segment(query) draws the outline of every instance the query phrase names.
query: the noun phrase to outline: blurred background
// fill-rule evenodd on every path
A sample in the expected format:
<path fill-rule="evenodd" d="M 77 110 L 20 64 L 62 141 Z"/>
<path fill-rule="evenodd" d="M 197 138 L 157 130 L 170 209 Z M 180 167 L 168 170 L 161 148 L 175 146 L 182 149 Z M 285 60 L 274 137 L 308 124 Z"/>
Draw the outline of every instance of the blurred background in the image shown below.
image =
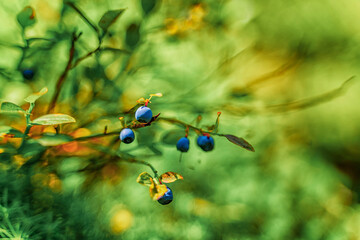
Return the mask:
<path fill-rule="evenodd" d="M 174 201 L 166 207 L 151 200 L 148 189 L 135 181 L 139 173 L 151 170 L 146 166 L 117 161 L 89 147 L 88 142 L 73 142 L 50 147 L 46 142 L 40 141 L 25 153 L 16 153 L 22 138 L 1 137 L 0 190 L 2 215 L 0 229 L 23 239 L 227 239 L 360 239 L 360 211 L 358 195 L 360 191 L 360 112 L 358 108 L 360 87 L 358 81 L 360 58 L 360 2 L 355 0 L 338 1 L 334 0 L 267 0 L 206 0 L 202 1 L 150 0 L 78 0 L 65 4 L 60 0 L 16 0 L 0 2 L 0 54 L 0 99 L 28 107 L 23 98 L 48 86 L 49 92 L 36 102 L 32 118 L 45 114 L 57 89 L 56 84 L 67 65 L 73 32 L 82 33 L 75 45 L 73 62 L 85 56 L 67 75 L 60 92 L 54 112 L 68 114 L 76 118 L 76 123 L 62 125 L 61 133 L 76 137 L 102 133 L 106 125 L 109 132 L 121 130 L 119 116 L 134 117 L 124 113 L 135 106 L 138 99 L 161 91 L 163 98 L 153 98 L 150 105 L 153 113 L 194 124 L 197 117 L 202 116 L 200 126 L 205 128 L 215 122 L 217 112 L 221 112 L 219 132 L 243 137 L 254 146 L 255 152 L 247 151 L 215 135 L 215 149 L 204 153 L 196 144 L 196 132 L 190 132 L 190 149 L 179 162 L 180 153 L 176 150 L 174 138 L 185 131 L 182 127 L 161 121 L 135 131 L 136 141 L 129 145 L 120 144 L 116 136 L 93 139 L 92 143 L 108 146 L 150 163 L 161 173 L 169 171 L 180 173 L 185 179 L 169 184 L 174 194 Z M 96 24 L 107 10 L 126 9 L 110 27 L 102 40 L 101 50 L 88 55 L 100 45 L 92 24 Z M 0 124 L 23 132 L 26 128 L 24 117 L 18 114 L 0 113 Z M 16 17 L 27 5 L 34 9 L 36 22 L 23 31 Z M 56 132 L 55 127 L 32 127 L 31 136 L 45 132 Z M 25 172 L 18 169 L 29 159 L 37 160 Z M 24 75 L 23 70 L 32 70 L 31 76 Z"/>

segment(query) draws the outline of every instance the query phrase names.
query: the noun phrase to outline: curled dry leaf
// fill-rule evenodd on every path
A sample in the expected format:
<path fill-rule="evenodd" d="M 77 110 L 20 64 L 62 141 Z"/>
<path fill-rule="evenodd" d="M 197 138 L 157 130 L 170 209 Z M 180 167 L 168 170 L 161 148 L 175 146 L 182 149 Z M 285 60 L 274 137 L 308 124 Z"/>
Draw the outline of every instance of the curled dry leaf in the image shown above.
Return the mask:
<path fill-rule="evenodd" d="M 160 177 L 160 181 L 166 183 L 170 183 L 180 179 L 181 180 L 183 180 L 183 178 L 180 174 L 173 172 L 167 172 L 163 174 Z"/>
<path fill-rule="evenodd" d="M 222 136 L 226 137 L 230 142 L 231 142 L 245 149 L 250 151 L 255 152 L 255 150 L 252 145 L 245 140 L 245 139 L 237 137 L 233 135 L 225 134 L 226 135 L 219 135 Z"/>
<path fill-rule="evenodd" d="M 145 172 L 144 172 L 140 174 L 139 175 L 136 181 L 141 184 L 145 186 L 147 186 L 151 187 L 152 184 L 153 186 L 153 181 L 151 175 L 149 173 Z"/>

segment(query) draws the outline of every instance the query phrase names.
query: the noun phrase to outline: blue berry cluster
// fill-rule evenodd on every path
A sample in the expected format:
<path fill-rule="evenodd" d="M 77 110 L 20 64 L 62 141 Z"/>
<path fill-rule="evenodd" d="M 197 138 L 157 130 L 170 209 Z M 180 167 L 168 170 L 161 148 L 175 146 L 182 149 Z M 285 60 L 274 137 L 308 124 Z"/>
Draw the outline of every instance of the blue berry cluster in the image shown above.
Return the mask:
<path fill-rule="evenodd" d="M 204 151 L 209 151 L 213 150 L 214 146 L 214 139 L 209 135 L 202 135 L 204 136 L 199 136 L 197 139 L 197 145 Z"/>
<path fill-rule="evenodd" d="M 214 149 L 214 138 L 207 134 L 204 135 L 202 135 L 198 136 L 197 141 L 197 145 L 204 151 L 210 151 Z M 176 145 L 178 151 L 183 152 L 188 152 L 189 148 L 190 141 L 189 140 L 187 137 L 183 137 L 179 139 Z"/>
<path fill-rule="evenodd" d="M 136 110 L 135 115 L 136 120 L 142 123 L 149 123 L 151 120 L 153 115 L 151 110 L 149 107 L 145 106 L 141 106 Z M 128 144 L 132 143 L 134 141 L 135 137 L 135 135 L 132 129 L 128 128 L 125 128 L 121 130 L 120 135 L 120 139 L 123 143 Z"/>

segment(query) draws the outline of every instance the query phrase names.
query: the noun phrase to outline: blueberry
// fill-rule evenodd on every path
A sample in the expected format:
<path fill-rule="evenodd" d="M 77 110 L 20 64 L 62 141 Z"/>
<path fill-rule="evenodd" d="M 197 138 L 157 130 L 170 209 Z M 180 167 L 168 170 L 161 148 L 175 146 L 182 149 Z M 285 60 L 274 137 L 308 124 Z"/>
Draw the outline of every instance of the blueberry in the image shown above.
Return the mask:
<path fill-rule="evenodd" d="M 34 71 L 30 69 L 26 69 L 22 71 L 22 74 L 25 79 L 30 80 L 34 77 Z"/>
<path fill-rule="evenodd" d="M 187 152 L 189 149 L 189 141 L 187 137 L 183 137 L 179 139 L 176 145 L 177 149 L 178 150 L 182 152 Z"/>
<path fill-rule="evenodd" d="M 120 135 L 120 140 L 126 144 L 128 144 L 134 141 L 135 137 L 135 136 L 134 132 L 130 129 L 129 128 L 125 128 L 121 130 Z"/>
<path fill-rule="evenodd" d="M 158 198 L 158 202 L 163 205 L 166 205 L 172 202 L 173 198 L 173 194 L 171 189 L 168 186 L 167 189 L 168 189 L 167 191 L 159 200 Z"/>
<path fill-rule="evenodd" d="M 214 146 L 214 139 L 210 136 L 199 136 L 197 139 L 197 143 L 200 148 L 205 151 L 209 151 L 213 150 Z"/>
<path fill-rule="evenodd" d="M 146 123 L 150 122 L 150 121 L 152 118 L 152 113 L 151 109 L 145 106 L 141 106 L 136 110 L 135 115 L 136 120 L 140 121 L 138 122 Z"/>

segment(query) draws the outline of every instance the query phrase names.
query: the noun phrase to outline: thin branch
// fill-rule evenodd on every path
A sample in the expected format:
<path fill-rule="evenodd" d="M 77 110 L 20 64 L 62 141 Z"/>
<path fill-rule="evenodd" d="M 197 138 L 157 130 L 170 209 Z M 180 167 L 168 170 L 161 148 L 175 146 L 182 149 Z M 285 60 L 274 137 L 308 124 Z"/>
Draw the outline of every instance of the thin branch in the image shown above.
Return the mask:
<path fill-rule="evenodd" d="M 87 24 L 96 32 L 99 37 L 99 30 L 89 19 L 80 9 L 71 2 L 66 2 L 64 3 L 68 5 L 73 9 L 74 9 Z"/>
<path fill-rule="evenodd" d="M 331 100 L 342 95 L 348 88 L 353 81 L 354 77 L 356 76 L 353 76 L 348 79 L 338 88 L 323 94 L 305 99 L 295 101 L 287 103 L 275 105 L 268 106 L 266 107 L 268 111 L 275 112 L 284 112 L 293 110 L 302 109 L 314 106 Z"/>
<path fill-rule="evenodd" d="M 155 178 L 158 178 L 158 172 L 153 165 L 145 161 L 132 158 L 127 159 L 121 156 L 122 155 L 113 150 L 105 146 L 95 145 L 96 144 L 91 144 L 92 148 L 111 156 L 116 157 L 118 161 L 126 162 L 130 163 L 134 163 L 144 165 L 150 167 L 153 172 L 155 176 Z"/>
<path fill-rule="evenodd" d="M 89 52 L 85 55 L 84 56 L 77 59 L 74 64 L 71 65 L 71 69 L 75 68 L 80 62 L 91 56 L 95 53 L 99 51 L 100 50 L 100 46 L 97 47 L 97 48 Z"/>
<path fill-rule="evenodd" d="M 118 130 L 111 132 L 107 132 L 98 134 L 81 137 L 73 139 L 75 141 L 85 141 L 93 138 L 97 138 L 109 136 L 118 135 L 120 134 L 120 130 Z M 132 129 L 136 129 L 145 127 L 150 126 L 153 122 L 157 120 L 160 114 L 160 113 L 153 117 L 149 123 L 135 123 L 135 121 L 131 127 Z"/>
<path fill-rule="evenodd" d="M 71 46 L 69 52 L 69 58 L 66 66 L 63 72 L 57 81 L 55 89 L 55 93 L 50 103 L 47 113 L 50 113 L 54 108 L 60 93 L 62 87 L 64 83 L 69 71 L 71 70 L 72 62 L 74 57 L 75 49 L 75 42 L 77 41 L 81 34 L 77 35 L 74 32 L 72 36 Z"/>

